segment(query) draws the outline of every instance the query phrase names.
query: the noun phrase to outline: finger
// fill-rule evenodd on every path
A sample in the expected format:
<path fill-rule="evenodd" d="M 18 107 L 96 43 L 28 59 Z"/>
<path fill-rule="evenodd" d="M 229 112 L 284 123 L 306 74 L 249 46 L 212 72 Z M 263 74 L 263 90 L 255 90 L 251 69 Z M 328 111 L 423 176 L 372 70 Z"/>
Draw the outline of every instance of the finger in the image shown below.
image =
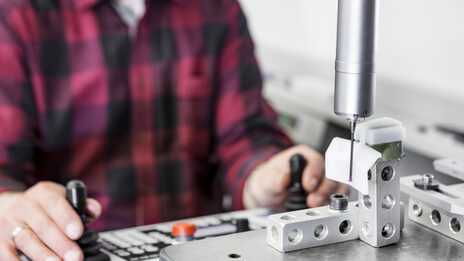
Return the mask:
<path fill-rule="evenodd" d="M 15 246 L 19 250 L 32 260 L 58 261 L 61 260 L 49 249 L 40 241 L 33 231 L 27 228 L 22 230 L 15 236 L 14 241 Z M 26 223 L 16 220 L 12 220 L 4 224 L 10 231 L 14 231 L 16 227 L 26 226 Z"/>
<path fill-rule="evenodd" d="M 338 183 L 329 179 L 323 179 L 322 183 L 318 189 L 307 197 L 307 204 L 311 207 L 321 206 L 324 205 L 328 204 L 329 200 L 329 196 L 335 192 L 338 188 Z"/>
<path fill-rule="evenodd" d="M 67 237 L 64 233 L 50 217 L 46 213 L 38 203 L 27 198 L 25 198 L 18 202 L 18 209 L 22 210 L 18 217 L 16 212 L 15 214 L 16 218 L 21 220 L 28 224 L 38 238 L 47 246 L 62 258 L 68 260 L 79 260 L 83 255 L 78 245 Z"/>
<path fill-rule="evenodd" d="M 26 193 L 27 197 L 35 199 L 47 214 L 70 239 L 75 240 L 79 239 L 83 232 L 83 225 L 80 218 L 65 197 L 65 187 L 52 183 L 42 183 L 41 186 L 32 191 L 30 194 Z"/>
<path fill-rule="evenodd" d="M 0 241 L 0 260 L 9 261 L 20 261 L 20 260 L 16 252 L 12 246 L 8 243 L 4 241 Z"/>
<path fill-rule="evenodd" d="M 307 164 L 303 172 L 302 179 L 302 184 L 304 189 L 308 192 L 312 192 L 316 191 L 320 183 L 325 171 L 325 164 L 324 159 L 321 154 L 306 146 L 298 146 L 297 148 L 298 152 L 304 156 L 307 160 Z"/>
<path fill-rule="evenodd" d="M 93 219 L 97 219 L 101 215 L 102 211 L 102 208 L 99 202 L 94 199 L 90 198 L 88 198 L 86 204 L 86 208 L 87 214 L 89 214 Z"/>
<path fill-rule="evenodd" d="M 314 162 L 314 165 L 312 166 L 308 163 L 307 165 L 308 167 L 304 170 L 302 179 L 304 184 L 306 182 L 305 179 L 315 178 L 314 183 L 318 184 L 321 174 L 317 172 L 324 172 L 322 171 L 316 171 L 319 169 L 324 169 L 323 159 L 321 155 L 317 152 L 310 148 L 304 145 L 299 145 L 288 149 L 276 155 L 269 160 L 267 166 L 269 173 L 275 173 L 273 176 L 274 183 L 269 184 L 275 193 L 281 193 L 286 190 L 291 185 L 290 164 L 290 158 L 296 154 L 300 154 L 309 162 Z"/>

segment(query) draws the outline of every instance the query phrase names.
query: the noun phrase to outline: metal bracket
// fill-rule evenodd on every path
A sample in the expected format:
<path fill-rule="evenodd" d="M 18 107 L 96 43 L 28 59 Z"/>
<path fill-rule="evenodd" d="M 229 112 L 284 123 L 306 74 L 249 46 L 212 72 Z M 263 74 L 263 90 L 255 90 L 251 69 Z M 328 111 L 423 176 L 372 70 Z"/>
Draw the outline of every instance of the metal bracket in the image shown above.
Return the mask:
<path fill-rule="evenodd" d="M 400 239 L 400 229 L 401 225 L 400 218 L 400 195 L 398 167 L 399 167 L 399 159 L 385 161 L 379 161 L 372 167 L 368 176 L 369 195 L 359 194 L 359 204 L 360 204 L 358 221 L 360 228 L 360 239 L 365 242 L 374 247 L 379 247 L 395 243 Z"/>
<path fill-rule="evenodd" d="M 308 248 L 323 245 L 358 239 L 358 208 L 356 202 L 349 202 L 346 210 L 334 210 L 327 206 L 277 214 L 269 216 L 267 230 L 267 243 L 280 252 L 286 252 Z"/>
<path fill-rule="evenodd" d="M 401 178 L 401 191 L 409 195 L 408 214 L 409 219 L 458 241 L 464 243 L 464 231 L 461 227 L 464 222 L 464 190 L 459 190 L 457 185 L 447 186 L 438 182 L 429 174 L 409 176 Z M 432 189 L 423 189 L 414 185 L 418 180 L 431 178 L 433 182 L 437 184 L 437 187 Z"/>

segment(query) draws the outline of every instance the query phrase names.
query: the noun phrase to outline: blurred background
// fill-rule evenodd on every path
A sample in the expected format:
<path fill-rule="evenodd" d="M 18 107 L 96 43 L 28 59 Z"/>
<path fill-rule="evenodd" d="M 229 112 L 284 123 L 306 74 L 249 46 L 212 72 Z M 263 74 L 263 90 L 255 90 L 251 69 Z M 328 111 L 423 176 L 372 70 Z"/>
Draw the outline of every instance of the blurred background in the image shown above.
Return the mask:
<path fill-rule="evenodd" d="M 408 131 L 405 145 L 406 155 L 401 164 L 401 175 L 421 174 L 426 172 L 434 173 L 432 163 L 434 159 L 445 158 L 464 159 L 464 88 L 462 79 L 464 75 L 464 1 L 460 0 L 381 0 L 377 68 L 376 110 L 373 118 L 388 116 L 402 121 Z M 336 44 L 337 0 L 240 0 L 247 16 L 250 29 L 256 45 L 256 50 L 265 80 L 264 94 L 280 115 L 280 122 L 297 142 L 308 144 L 323 153 L 334 136 L 349 138 L 348 123 L 334 114 L 333 107 L 334 71 Z M 444 183 L 455 183 L 451 178 L 438 177 Z"/>

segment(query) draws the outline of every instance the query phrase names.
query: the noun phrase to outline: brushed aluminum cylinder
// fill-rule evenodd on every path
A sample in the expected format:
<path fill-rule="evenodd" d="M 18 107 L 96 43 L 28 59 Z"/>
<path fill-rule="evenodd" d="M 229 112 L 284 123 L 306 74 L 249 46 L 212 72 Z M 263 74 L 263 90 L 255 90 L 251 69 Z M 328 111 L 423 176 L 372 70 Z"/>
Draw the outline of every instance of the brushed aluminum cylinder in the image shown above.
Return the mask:
<path fill-rule="evenodd" d="M 370 116 L 374 113 L 375 87 L 376 78 L 375 69 L 375 63 L 377 44 L 378 12 L 379 7 L 378 0 L 339 0 L 338 5 L 337 49 L 336 53 L 335 78 L 334 110 L 337 115 L 351 119 L 356 117 L 363 118 Z"/>

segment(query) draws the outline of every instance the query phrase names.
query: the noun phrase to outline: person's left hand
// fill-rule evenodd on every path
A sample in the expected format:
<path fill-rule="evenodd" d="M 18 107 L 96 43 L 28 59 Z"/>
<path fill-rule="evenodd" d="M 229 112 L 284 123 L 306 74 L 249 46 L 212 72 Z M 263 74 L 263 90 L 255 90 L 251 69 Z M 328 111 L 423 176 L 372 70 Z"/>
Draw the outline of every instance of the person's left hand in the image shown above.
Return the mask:
<path fill-rule="evenodd" d="M 285 202 L 288 196 L 288 189 L 291 183 L 290 166 L 289 161 L 292 156 L 296 154 L 301 154 L 306 158 L 307 164 L 303 172 L 302 179 L 302 184 L 305 191 L 309 193 L 306 200 L 308 207 L 315 207 L 329 204 L 329 196 L 334 193 L 349 194 L 349 188 L 347 185 L 330 180 L 325 177 L 325 165 L 324 158 L 316 151 L 304 145 L 299 145 L 290 148 L 275 155 L 268 160 L 257 167 L 247 179 L 243 195 L 243 203 L 246 208 L 260 207 L 264 207 L 276 209 L 282 209 Z"/>

